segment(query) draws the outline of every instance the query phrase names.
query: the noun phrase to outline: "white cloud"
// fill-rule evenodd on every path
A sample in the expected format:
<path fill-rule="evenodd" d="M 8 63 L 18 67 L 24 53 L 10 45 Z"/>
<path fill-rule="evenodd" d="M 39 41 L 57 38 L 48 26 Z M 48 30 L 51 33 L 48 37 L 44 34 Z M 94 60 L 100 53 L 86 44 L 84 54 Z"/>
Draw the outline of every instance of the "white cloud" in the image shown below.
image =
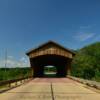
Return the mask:
<path fill-rule="evenodd" d="M 15 67 L 29 67 L 29 62 L 27 58 L 23 57 L 19 60 L 15 60 L 12 56 L 8 56 L 6 61 L 4 59 L 0 60 L 0 67 L 4 67 L 5 65 L 6 62 L 6 65 L 8 67 L 14 68 Z"/>
<path fill-rule="evenodd" d="M 88 25 L 89 26 L 80 26 L 80 29 L 87 29 L 92 27 Z"/>
<path fill-rule="evenodd" d="M 75 36 L 73 36 L 74 39 L 78 41 L 84 41 L 88 40 L 92 38 L 95 38 L 96 37 L 96 33 L 92 32 L 93 28 L 94 26 L 95 28 L 95 23 L 94 25 L 90 25 L 80 26 L 78 32 L 75 33 Z"/>
<path fill-rule="evenodd" d="M 26 57 L 22 57 L 20 60 L 20 63 L 22 67 L 24 67 L 29 66 L 29 62 L 27 58 Z"/>
<path fill-rule="evenodd" d="M 13 56 L 9 56 L 6 58 L 13 59 Z"/>
<path fill-rule="evenodd" d="M 95 33 L 87 33 L 79 32 L 81 33 L 77 33 L 75 37 L 74 35 L 74 39 L 81 41 L 85 41 L 95 36 Z"/>
<path fill-rule="evenodd" d="M 87 30 L 92 28 L 96 26 L 96 24 L 91 24 L 93 25 L 88 25 L 80 26 L 80 29 L 86 29 Z"/>
<path fill-rule="evenodd" d="M 100 34 L 99 34 L 96 36 L 95 37 L 93 40 L 94 41 L 100 41 Z"/>
<path fill-rule="evenodd" d="M 28 63 L 28 59 L 26 57 L 22 57 L 20 60 L 21 62 Z"/>

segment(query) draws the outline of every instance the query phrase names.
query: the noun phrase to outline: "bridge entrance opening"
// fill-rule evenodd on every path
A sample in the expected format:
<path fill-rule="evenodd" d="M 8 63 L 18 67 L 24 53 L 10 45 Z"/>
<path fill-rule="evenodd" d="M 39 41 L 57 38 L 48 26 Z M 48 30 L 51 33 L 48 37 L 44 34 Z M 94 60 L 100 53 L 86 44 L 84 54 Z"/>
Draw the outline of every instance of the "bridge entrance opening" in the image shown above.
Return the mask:
<path fill-rule="evenodd" d="M 69 61 L 70 60 L 65 57 L 57 55 L 43 55 L 41 56 L 40 56 L 30 59 L 33 72 L 34 77 L 45 77 L 46 72 L 45 74 L 46 70 L 44 69 L 50 69 L 50 71 L 53 70 L 54 71 L 55 69 L 55 76 L 58 77 L 66 77 L 68 71 L 69 65 L 68 66 L 69 62 Z M 48 68 L 47 64 L 48 65 L 52 65 L 53 67 L 52 68 Z"/>
<path fill-rule="evenodd" d="M 56 67 L 52 65 L 46 65 L 48 66 L 44 66 L 44 77 L 56 77 L 57 71 Z"/>

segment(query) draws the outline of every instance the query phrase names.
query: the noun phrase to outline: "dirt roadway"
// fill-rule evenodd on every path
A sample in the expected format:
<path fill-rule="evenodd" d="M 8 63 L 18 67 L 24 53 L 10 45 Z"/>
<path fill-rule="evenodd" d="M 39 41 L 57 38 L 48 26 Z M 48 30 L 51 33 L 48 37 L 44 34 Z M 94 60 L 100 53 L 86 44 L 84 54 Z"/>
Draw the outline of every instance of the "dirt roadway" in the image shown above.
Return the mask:
<path fill-rule="evenodd" d="M 35 79 L 26 84 L 22 85 L 21 86 L 0 94 L 0 100 L 100 100 L 100 94 L 89 89 L 84 87 L 85 86 L 74 81 L 67 78 L 35 78 Z"/>

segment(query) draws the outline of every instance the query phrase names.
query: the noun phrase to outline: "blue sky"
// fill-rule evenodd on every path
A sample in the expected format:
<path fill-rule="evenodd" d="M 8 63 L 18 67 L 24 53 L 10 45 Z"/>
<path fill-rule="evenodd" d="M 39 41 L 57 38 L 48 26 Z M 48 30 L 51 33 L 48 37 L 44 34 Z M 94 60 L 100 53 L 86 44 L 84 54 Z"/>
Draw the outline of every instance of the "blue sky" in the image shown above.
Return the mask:
<path fill-rule="evenodd" d="M 22 62 L 23 66 L 28 62 L 27 58 L 25 55 L 25 53 L 28 49 L 33 48 L 36 46 L 49 40 L 53 40 L 68 48 L 74 49 L 78 49 L 84 46 L 97 41 L 100 41 L 100 1 L 98 0 L 0 0 L 0 65 L 4 66 L 4 57 L 5 49 L 7 49 L 8 53 L 8 59 L 9 59 L 8 64 L 8 66 L 11 62 L 14 67 L 14 64 L 20 64 L 17 62 Z"/>

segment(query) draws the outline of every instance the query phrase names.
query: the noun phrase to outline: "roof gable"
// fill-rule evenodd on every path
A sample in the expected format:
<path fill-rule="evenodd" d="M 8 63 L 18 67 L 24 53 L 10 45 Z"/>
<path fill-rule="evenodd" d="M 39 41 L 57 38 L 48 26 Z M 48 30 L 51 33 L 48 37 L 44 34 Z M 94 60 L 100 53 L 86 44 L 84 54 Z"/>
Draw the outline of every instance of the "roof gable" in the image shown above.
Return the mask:
<path fill-rule="evenodd" d="M 49 41 L 41 45 L 36 48 L 30 50 L 25 54 L 29 55 L 31 53 L 43 48 L 47 46 L 50 48 L 55 47 L 55 46 L 68 52 L 74 55 L 75 53 L 67 48 L 64 47 L 57 43 L 53 41 Z"/>

